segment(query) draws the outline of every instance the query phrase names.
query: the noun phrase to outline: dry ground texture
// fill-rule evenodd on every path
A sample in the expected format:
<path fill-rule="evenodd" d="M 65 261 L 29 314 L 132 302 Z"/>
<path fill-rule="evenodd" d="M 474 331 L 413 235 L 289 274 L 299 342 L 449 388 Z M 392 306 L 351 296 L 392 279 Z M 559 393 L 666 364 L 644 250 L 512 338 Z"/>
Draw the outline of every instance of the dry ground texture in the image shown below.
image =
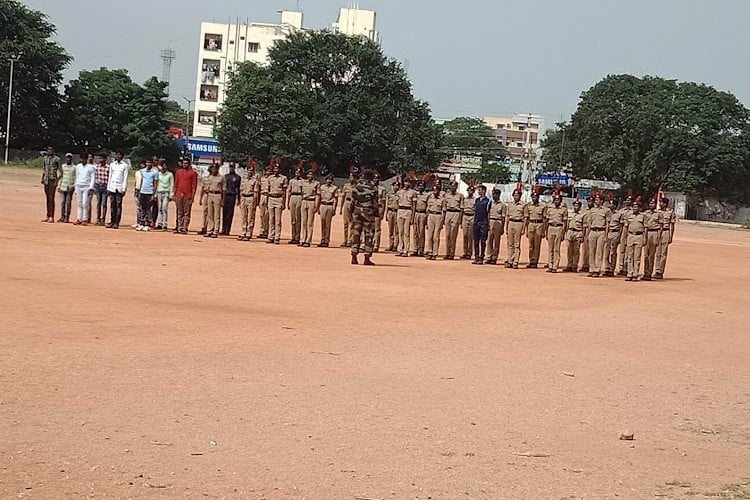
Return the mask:
<path fill-rule="evenodd" d="M 750 232 L 680 224 L 664 282 L 638 283 L 497 267 L 376 255 L 377 268 L 351 267 L 346 251 L 164 234 L 42 223 L 44 204 L 38 171 L 3 169 L 0 176 L 0 498 L 204 498 L 293 499 L 750 498 Z M 126 198 L 124 223 L 134 218 L 133 200 Z M 619 440 L 622 432 L 633 432 L 634 441 Z M 342 237 L 338 216 L 334 242 Z"/>

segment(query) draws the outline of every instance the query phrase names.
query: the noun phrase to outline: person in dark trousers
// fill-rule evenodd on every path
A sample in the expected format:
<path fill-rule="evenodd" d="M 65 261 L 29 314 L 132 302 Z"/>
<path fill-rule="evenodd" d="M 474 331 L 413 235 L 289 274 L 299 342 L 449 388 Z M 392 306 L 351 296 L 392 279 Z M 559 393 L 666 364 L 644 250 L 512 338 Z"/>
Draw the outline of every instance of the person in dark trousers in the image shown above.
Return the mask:
<path fill-rule="evenodd" d="M 489 229 L 489 214 L 492 202 L 486 195 L 486 186 L 480 184 L 477 189 L 479 196 L 475 200 L 474 205 L 473 238 L 475 259 L 472 264 L 481 265 L 484 263 L 485 252 Z"/>
<path fill-rule="evenodd" d="M 234 162 L 229 162 L 229 172 L 224 176 L 226 189 L 223 205 L 223 226 L 221 234 L 226 235 L 230 234 L 237 198 L 240 190 L 240 186 L 242 179 L 240 175 L 235 172 L 236 167 Z"/>
<path fill-rule="evenodd" d="M 44 189 L 46 201 L 46 218 L 41 222 L 54 223 L 55 207 L 55 199 L 57 188 L 62 176 L 61 159 L 55 153 L 53 147 L 48 147 L 45 155 L 43 159 L 43 170 L 41 178 L 41 184 Z"/>

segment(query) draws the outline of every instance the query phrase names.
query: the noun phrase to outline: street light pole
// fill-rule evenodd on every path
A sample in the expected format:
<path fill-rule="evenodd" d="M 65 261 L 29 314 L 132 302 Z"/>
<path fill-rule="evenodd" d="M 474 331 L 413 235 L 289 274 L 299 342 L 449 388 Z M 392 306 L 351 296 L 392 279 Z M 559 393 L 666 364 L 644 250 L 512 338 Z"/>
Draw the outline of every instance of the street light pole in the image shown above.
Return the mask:
<path fill-rule="evenodd" d="M 186 146 L 189 152 L 190 140 L 190 113 L 192 105 L 196 100 L 191 100 L 183 96 L 183 99 L 188 103 L 188 107 L 186 115 Z"/>
<path fill-rule="evenodd" d="M 5 141 L 4 163 L 7 165 L 8 161 L 10 133 L 11 119 L 12 97 L 13 82 L 14 70 L 14 64 L 18 59 L 18 57 L 12 57 L 8 59 L 10 62 L 10 75 L 9 80 L 8 101 L 7 120 L 6 124 Z"/>

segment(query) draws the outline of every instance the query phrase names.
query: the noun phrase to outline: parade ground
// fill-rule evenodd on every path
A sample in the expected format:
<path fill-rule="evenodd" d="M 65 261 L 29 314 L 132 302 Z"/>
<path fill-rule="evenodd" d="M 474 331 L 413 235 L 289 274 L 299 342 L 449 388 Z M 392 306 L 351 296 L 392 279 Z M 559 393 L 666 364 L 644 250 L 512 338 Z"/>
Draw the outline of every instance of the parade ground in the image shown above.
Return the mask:
<path fill-rule="evenodd" d="M 351 266 L 348 250 L 337 248 L 342 238 L 341 217 L 335 217 L 332 249 L 197 237 L 131 230 L 135 208 L 131 192 L 127 193 L 121 230 L 43 223 L 45 205 L 38 170 L 0 169 L 0 498 L 178 498 L 319 499 L 750 498 L 750 232 L 679 222 L 664 281 L 627 283 L 621 278 L 588 278 L 584 275 L 487 266 L 375 254 L 376 267 Z M 201 211 L 195 203 L 191 231 L 200 229 Z M 321 233 L 316 220 L 314 245 Z"/>

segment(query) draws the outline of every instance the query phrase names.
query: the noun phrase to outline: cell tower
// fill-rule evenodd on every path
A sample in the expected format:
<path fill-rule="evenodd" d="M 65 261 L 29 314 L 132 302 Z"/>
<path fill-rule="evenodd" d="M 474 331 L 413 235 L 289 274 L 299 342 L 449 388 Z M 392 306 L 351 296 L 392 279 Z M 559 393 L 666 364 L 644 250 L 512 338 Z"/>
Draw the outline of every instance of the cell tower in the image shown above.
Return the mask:
<path fill-rule="evenodd" d="M 169 93 L 169 87 L 171 75 L 171 69 L 172 63 L 176 58 L 176 52 L 172 49 L 164 49 L 160 52 L 163 63 L 162 81 L 167 83 L 167 93 Z"/>

